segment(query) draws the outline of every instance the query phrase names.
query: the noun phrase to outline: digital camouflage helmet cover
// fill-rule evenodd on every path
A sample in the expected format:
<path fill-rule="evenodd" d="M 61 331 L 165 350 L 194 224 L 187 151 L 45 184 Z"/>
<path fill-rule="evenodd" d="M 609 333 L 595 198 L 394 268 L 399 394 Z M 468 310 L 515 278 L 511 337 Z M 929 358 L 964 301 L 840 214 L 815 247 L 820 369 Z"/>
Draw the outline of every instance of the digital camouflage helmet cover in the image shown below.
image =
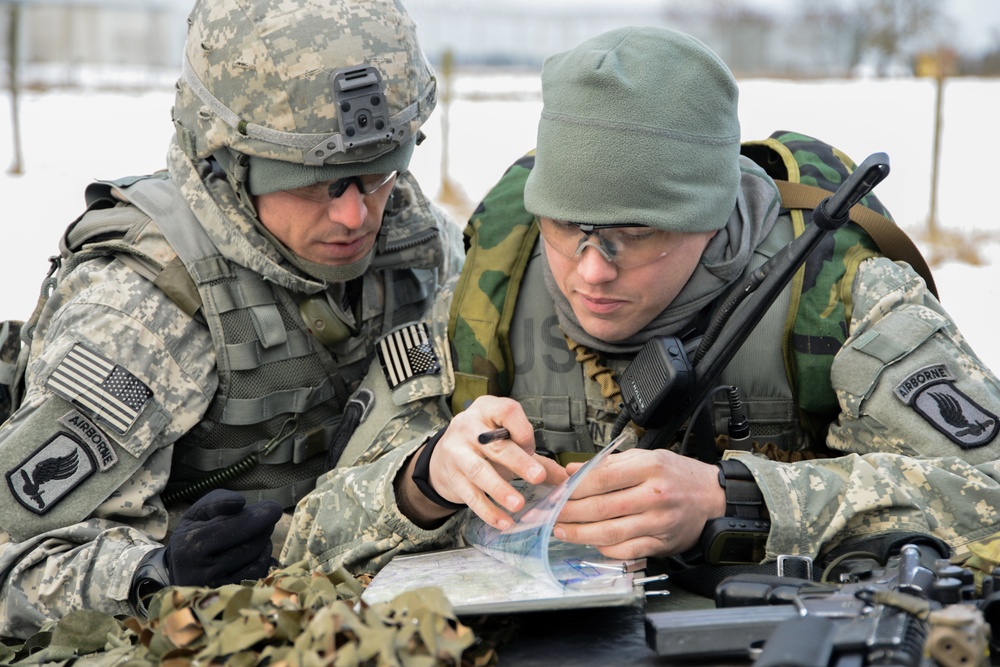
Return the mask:
<path fill-rule="evenodd" d="M 419 46 L 413 21 L 399 2 L 392 0 L 198 0 L 188 20 L 189 27 L 182 72 L 178 84 L 173 117 L 180 145 L 191 158 L 207 158 L 224 148 L 248 156 L 318 167 L 370 162 L 402 146 L 409 146 L 435 106 L 436 82 Z"/>

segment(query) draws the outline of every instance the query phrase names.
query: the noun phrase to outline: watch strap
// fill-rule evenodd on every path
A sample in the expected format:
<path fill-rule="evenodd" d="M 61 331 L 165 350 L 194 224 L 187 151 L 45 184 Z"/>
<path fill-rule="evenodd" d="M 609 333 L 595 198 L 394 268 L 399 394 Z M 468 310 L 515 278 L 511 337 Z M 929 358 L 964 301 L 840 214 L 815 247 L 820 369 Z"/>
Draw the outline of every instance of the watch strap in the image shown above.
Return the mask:
<path fill-rule="evenodd" d="M 443 428 L 428 440 L 423 446 L 415 462 L 411 478 L 414 483 L 424 496 L 442 508 L 456 511 L 468 507 L 464 504 L 454 503 L 440 496 L 433 487 L 430 481 L 430 463 L 432 452 L 447 428 Z"/>
<path fill-rule="evenodd" d="M 763 495 L 752 474 L 747 466 L 738 460 L 734 459 L 722 459 L 715 464 L 719 469 L 719 484 L 725 490 L 726 504 L 726 517 L 734 517 L 748 519 L 765 519 L 769 517 Z"/>

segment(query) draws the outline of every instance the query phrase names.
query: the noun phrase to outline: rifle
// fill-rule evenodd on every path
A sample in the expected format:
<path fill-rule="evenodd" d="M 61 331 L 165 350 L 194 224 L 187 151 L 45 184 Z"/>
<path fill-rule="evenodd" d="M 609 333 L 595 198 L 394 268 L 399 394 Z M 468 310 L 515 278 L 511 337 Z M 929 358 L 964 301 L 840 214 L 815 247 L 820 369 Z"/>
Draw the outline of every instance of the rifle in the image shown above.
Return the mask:
<path fill-rule="evenodd" d="M 975 586 L 972 570 L 952 565 L 935 549 L 924 544 L 909 542 L 881 566 L 870 557 L 843 560 L 837 583 L 818 583 L 805 579 L 747 574 L 727 578 L 716 588 L 716 610 L 649 612 L 645 618 L 646 643 L 667 661 L 682 663 L 725 659 L 754 660 L 755 667 L 899 666 L 904 667 L 977 667 L 988 664 L 989 644 L 992 633 L 983 610 L 996 606 L 975 600 Z"/>

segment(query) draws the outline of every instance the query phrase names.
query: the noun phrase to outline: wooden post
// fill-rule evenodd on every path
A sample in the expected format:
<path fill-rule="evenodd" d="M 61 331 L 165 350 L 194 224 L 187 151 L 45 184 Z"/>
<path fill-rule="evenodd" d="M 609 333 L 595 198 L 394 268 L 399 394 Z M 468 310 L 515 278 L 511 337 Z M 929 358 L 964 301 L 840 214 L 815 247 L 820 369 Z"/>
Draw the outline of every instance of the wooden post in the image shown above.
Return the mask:
<path fill-rule="evenodd" d="M 945 48 L 940 48 L 933 52 L 921 54 L 917 61 L 917 76 L 934 78 L 935 90 L 934 123 L 932 153 L 929 211 L 927 222 L 926 238 L 932 243 L 939 239 L 940 232 L 937 205 L 940 165 L 940 155 L 943 125 L 943 100 L 946 80 L 954 72 L 955 52 Z"/>
<path fill-rule="evenodd" d="M 7 55 L 8 67 L 8 79 L 10 91 L 11 109 L 11 119 L 13 138 L 13 157 L 12 162 L 7 171 L 11 174 L 23 174 L 23 164 L 19 110 L 19 84 L 17 75 L 18 69 L 19 34 L 20 30 L 20 3 L 14 2 L 9 6 L 8 19 L 8 51 Z"/>
<path fill-rule="evenodd" d="M 444 52 L 442 56 L 442 76 L 444 83 L 441 99 L 442 103 L 442 149 L 441 166 L 443 182 L 449 182 L 449 154 L 450 150 L 449 143 L 450 131 L 449 116 L 450 106 L 452 99 L 453 54 L 450 49 Z"/>
<path fill-rule="evenodd" d="M 937 210 L 937 201 L 940 165 L 940 151 L 943 120 L 942 116 L 944 88 L 946 77 L 943 71 L 939 66 L 935 76 L 935 96 L 934 121 L 930 191 L 929 212 L 927 226 L 927 236 L 933 242 L 938 235 Z"/>
<path fill-rule="evenodd" d="M 442 117 L 441 126 L 442 137 L 441 172 L 441 186 L 437 201 L 451 211 L 458 219 L 462 220 L 471 214 L 471 206 L 462 188 L 450 178 L 450 121 L 449 117 L 450 107 L 453 97 L 453 52 L 449 49 L 442 54 L 441 71 L 442 87 L 439 98 Z"/>
<path fill-rule="evenodd" d="M 940 47 L 935 51 L 922 54 L 917 61 L 917 75 L 933 79 L 935 92 L 934 119 L 929 207 L 926 226 L 922 236 L 928 247 L 928 265 L 935 266 L 946 260 L 955 260 L 972 265 L 979 265 L 983 263 L 975 238 L 941 224 L 938 211 L 938 201 L 941 166 L 941 150 L 943 135 L 944 117 L 943 113 L 945 88 L 949 77 L 954 74 L 957 55 L 955 51 L 946 47 Z"/>

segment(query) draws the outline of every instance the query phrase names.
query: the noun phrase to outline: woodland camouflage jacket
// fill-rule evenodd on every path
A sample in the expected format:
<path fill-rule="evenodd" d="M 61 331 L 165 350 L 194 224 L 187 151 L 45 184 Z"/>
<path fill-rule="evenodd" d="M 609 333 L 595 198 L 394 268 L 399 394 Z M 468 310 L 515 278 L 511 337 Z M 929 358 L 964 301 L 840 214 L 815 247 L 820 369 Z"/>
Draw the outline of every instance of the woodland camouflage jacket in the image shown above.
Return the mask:
<path fill-rule="evenodd" d="M 827 387 L 809 387 L 833 395 L 835 408 L 824 440 L 812 444 L 812 449 L 781 462 L 746 452 L 730 452 L 748 465 L 762 491 L 773 522 L 765 554 L 771 560 L 784 553 L 816 556 L 840 543 L 892 531 L 911 531 L 935 534 L 953 547 L 957 560 L 969 557 L 1000 532 L 1000 422 L 1000 381 L 980 361 L 925 283 L 907 264 L 893 262 L 866 249 L 850 279 L 842 282 L 835 301 L 852 305 L 844 314 L 843 345 L 828 364 Z M 445 291 L 429 325 L 441 364 L 440 374 L 420 377 L 391 390 L 381 373 L 370 374 L 365 382 L 376 391 L 376 411 L 349 447 L 356 465 L 331 472 L 298 508 L 282 557 L 287 563 L 301 558 L 324 570 L 344 566 L 354 571 L 375 572 L 397 554 L 450 546 L 460 539 L 463 510 L 435 530 L 422 530 L 397 509 L 392 482 L 408 458 L 435 431 L 445 425 L 451 414 L 448 400 L 455 382 L 446 326 L 452 290 Z M 547 299 L 544 284 L 520 285 L 519 299 Z M 764 351 L 750 345 L 738 354 L 760 356 Z M 470 256 L 463 271 L 476 271 Z"/>

